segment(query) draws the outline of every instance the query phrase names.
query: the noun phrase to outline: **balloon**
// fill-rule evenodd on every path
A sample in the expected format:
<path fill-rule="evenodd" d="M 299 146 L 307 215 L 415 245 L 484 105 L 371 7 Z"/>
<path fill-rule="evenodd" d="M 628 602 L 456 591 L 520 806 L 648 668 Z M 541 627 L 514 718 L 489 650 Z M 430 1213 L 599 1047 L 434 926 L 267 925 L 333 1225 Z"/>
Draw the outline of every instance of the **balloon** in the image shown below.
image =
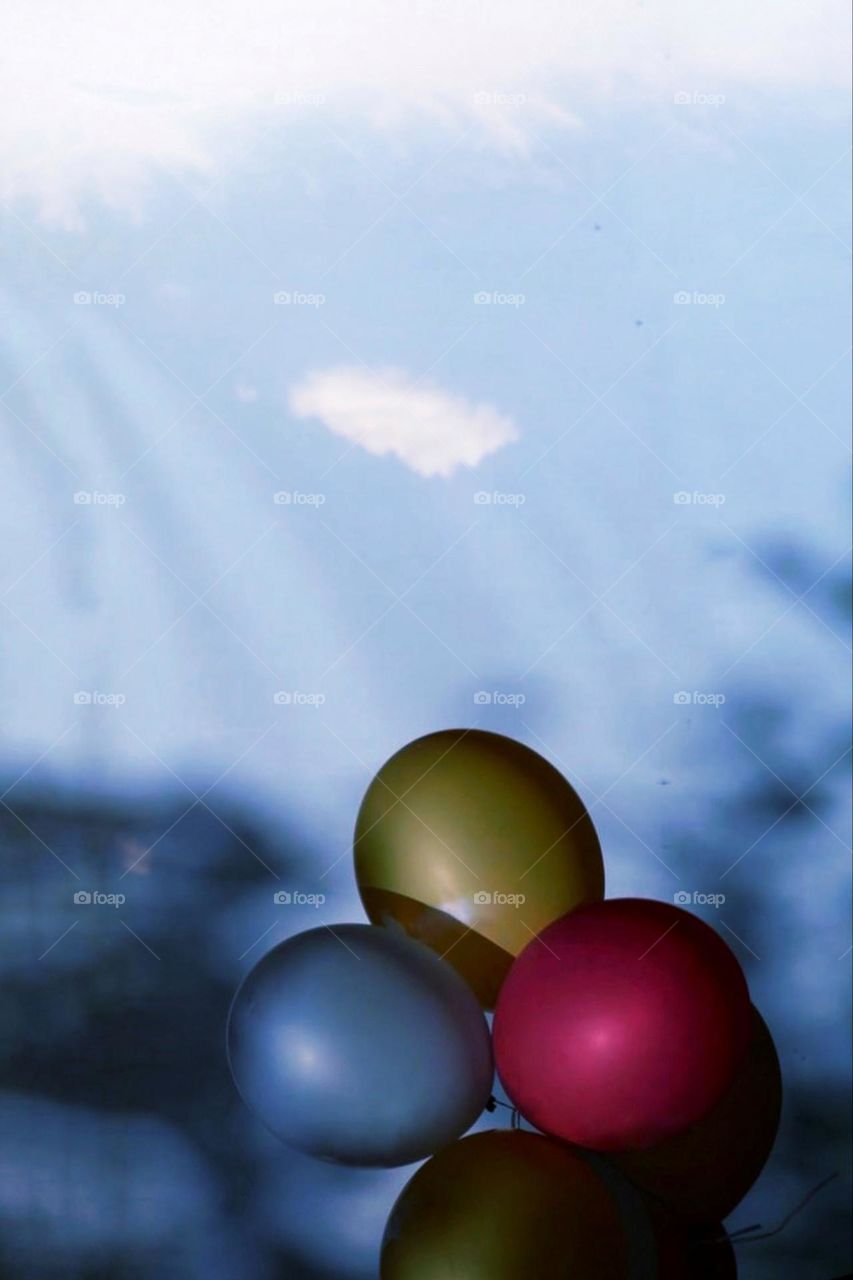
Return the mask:
<path fill-rule="evenodd" d="M 358 814 L 355 832 L 355 868 L 360 894 L 369 918 L 377 925 L 397 921 L 412 935 L 442 954 L 470 984 L 486 1008 L 491 1008 L 514 956 L 546 925 L 579 904 L 600 899 L 604 891 L 604 873 L 598 839 L 584 804 L 566 780 L 543 758 L 517 741 L 485 731 L 456 729 L 434 733 L 413 741 L 387 761 L 369 787 Z"/>
<path fill-rule="evenodd" d="M 473 995 L 456 973 L 427 948 L 399 933 L 362 924 L 345 924 L 302 932 L 271 950 L 248 974 L 235 995 L 229 1016 L 227 1036 L 229 1062 L 236 1086 L 247 1105 L 277 1137 L 295 1148 L 324 1159 L 367 1166 L 396 1166 L 422 1159 L 458 1137 L 473 1123 L 488 1101 L 494 1076 L 487 1023 Z"/>
<path fill-rule="evenodd" d="M 699 1225 L 687 1222 L 628 1181 L 610 1155 L 604 1156 L 586 1149 L 581 1154 L 610 1191 L 618 1207 L 623 1229 L 630 1243 L 630 1280 L 736 1280 L 737 1269 L 734 1251 L 720 1222 Z"/>
<path fill-rule="evenodd" d="M 731 1087 L 707 1115 L 681 1134 L 644 1151 L 612 1156 L 612 1160 L 633 1182 L 654 1195 L 682 1217 L 697 1222 L 715 1222 L 728 1216 L 746 1195 L 763 1168 L 773 1146 L 780 1119 L 782 1096 L 782 1080 L 779 1062 L 772 1036 L 758 1010 L 751 1008 L 751 1038 L 746 1057 Z"/>
<path fill-rule="evenodd" d="M 737 1260 L 732 1244 L 725 1237 L 725 1230 L 721 1222 L 716 1222 L 701 1230 L 681 1220 L 649 1200 L 647 1204 L 657 1247 L 657 1280 L 737 1280 Z"/>
<path fill-rule="evenodd" d="M 494 1046 L 498 1071 L 511 1100 L 537 1128 L 574 1143 L 602 1151 L 640 1150 L 680 1133 L 706 1115 L 732 1083 L 746 1053 L 749 1036 L 750 1008 L 747 986 L 737 960 L 720 937 L 698 918 L 673 905 L 644 899 L 614 899 L 581 907 L 545 929 L 517 958 L 503 986 L 494 1019 Z"/>
<path fill-rule="evenodd" d="M 578 1154 L 544 1136 L 517 1130 L 480 1132 L 444 1149 L 418 1170 L 402 1192 L 391 1213 L 383 1242 L 380 1271 L 381 1280 L 542 1280 L 557 1276 L 581 1280 L 627 1280 L 629 1244 L 615 1199 L 600 1178 Z"/>

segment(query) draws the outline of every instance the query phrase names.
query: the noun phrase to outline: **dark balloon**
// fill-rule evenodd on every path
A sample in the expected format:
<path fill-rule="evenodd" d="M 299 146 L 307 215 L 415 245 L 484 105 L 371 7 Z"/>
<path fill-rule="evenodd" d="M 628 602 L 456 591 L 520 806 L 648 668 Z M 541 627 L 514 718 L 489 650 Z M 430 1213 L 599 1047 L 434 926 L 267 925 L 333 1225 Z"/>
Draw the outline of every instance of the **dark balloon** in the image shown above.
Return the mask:
<path fill-rule="evenodd" d="M 738 962 L 723 940 L 697 917 L 668 903 L 639 899 L 614 899 L 579 908 L 550 926 L 522 952 L 505 981 L 494 1019 L 494 1042 L 497 1068 L 510 1098 L 537 1128 L 573 1143 L 605 1152 L 643 1149 L 682 1133 L 708 1113 L 731 1085 L 744 1060 L 749 1037 L 750 1011 L 748 990 Z"/>
<path fill-rule="evenodd" d="M 494 1076 L 487 1023 L 471 991 L 449 966 L 403 933 L 360 924 L 343 924 L 299 934 L 270 951 L 247 976 L 234 997 L 228 1024 L 228 1054 L 233 1077 L 246 1104 L 279 1139 L 301 1150 L 324 1159 L 365 1166 L 396 1166 L 422 1159 L 460 1136 L 474 1122 L 488 1101 Z"/>
<path fill-rule="evenodd" d="M 782 1081 L 779 1061 L 771 1035 L 759 1012 L 753 1006 L 751 1038 L 746 1058 L 730 1089 L 703 1119 L 676 1137 L 642 1151 L 612 1156 L 613 1161 L 631 1180 L 685 1218 L 697 1222 L 713 1222 L 727 1217 L 740 1203 L 758 1177 L 769 1156 L 778 1130 L 782 1101 Z"/>
<path fill-rule="evenodd" d="M 733 1245 L 726 1239 L 723 1224 L 718 1221 L 701 1230 L 686 1223 L 650 1201 L 648 1206 L 657 1248 L 657 1280 L 737 1280 L 737 1261 Z"/>
<path fill-rule="evenodd" d="M 368 917 L 376 924 L 399 922 L 411 934 L 445 957 L 469 983 L 485 1007 L 491 1008 L 513 959 L 540 929 L 581 903 L 602 899 L 605 876 L 597 836 L 583 802 L 565 779 L 537 753 L 507 737 L 483 731 L 455 729 L 435 733 L 411 742 L 384 764 L 367 791 L 358 816 L 355 833 L 355 868 L 359 889 Z"/>
<path fill-rule="evenodd" d="M 416 1173 L 398 1198 L 390 1217 L 383 1242 L 380 1273 L 382 1280 L 597 1280 L 629 1280 L 630 1245 L 616 1201 L 601 1178 L 580 1155 L 544 1136 L 520 1131 L 493 1131 L 472 1135 L 440 1152 Z"/>

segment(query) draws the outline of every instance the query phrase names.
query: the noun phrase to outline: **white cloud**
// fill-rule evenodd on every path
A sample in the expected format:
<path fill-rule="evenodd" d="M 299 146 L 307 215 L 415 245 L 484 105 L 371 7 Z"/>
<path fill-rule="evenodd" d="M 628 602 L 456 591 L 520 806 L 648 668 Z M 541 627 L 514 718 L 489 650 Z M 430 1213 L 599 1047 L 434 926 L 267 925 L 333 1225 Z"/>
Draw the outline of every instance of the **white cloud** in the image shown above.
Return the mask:
<path fill-rule="evenodd" d="M 849 82 L 847 0 L 716 0 L 597 0 L 490 0 L 487 5 L 438 0 L 426 5 L 410 0 L 277 0 L 92 0 L 7 0 L 0 18 L 0 195 L 33 203 L 43 217 L 73 225 L 91 200 L 138 210 L 146 183 L 165 169 L 184 175 L 202 171 L 221 176 L 271 119 L 291 128 L 317 107 L 377 126 L 399 125 L 425 115 L 454 127 L 479 124 L 495 142 L 517 146 L 549 123 L 571 123 L 593 101 L 656 103 L 668 110 L 675 92 L 816 91 L 820 96 Z"/>
<path fill-rule="evenodd" d="M 464 399 L 431 386 L 414 383 L 403 370 L 388 368 L 375 374 L 355 368 L 341 367 L 312 373 L 290 393 L 290 407 L 298 417 L 318 418 L 334 433 L 376 455 L 393 454 L 420 476 L 450 476 L 461 465 L 472 467 L 504 445 L 519 438 L 513 423 L 486 404 L 472 405 Z"/>

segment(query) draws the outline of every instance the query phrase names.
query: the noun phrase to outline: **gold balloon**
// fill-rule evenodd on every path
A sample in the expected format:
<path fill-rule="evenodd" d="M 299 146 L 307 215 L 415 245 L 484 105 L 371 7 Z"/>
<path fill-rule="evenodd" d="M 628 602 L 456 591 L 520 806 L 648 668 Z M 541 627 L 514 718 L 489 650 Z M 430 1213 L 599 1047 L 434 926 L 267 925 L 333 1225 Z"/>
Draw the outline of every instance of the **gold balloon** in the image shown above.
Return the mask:
<path fill-rule="evenodd" d="M 395 923 L 442 955 L 461 973 L 487 1008 L 491 1008 L 513 959 L 545 926 L 577 906 L 604 897 L 604 872 L 599 842 L 584 803 L 560 773 L 536 753 L 515 740 L 485 731 L 457 729 L 434 733 L 411 742 L 384 764 L 367 790 L 358 815 L 355 833 L 355 869 L 360 895 L 373 924 Z"/>
<path fill-rule="evenodd" d="M 547 1137 L 520 1130 L 476 1133 L 442 1150 L 418 1170 L 399 1196 L 389 1219 L 382 1246 L 380 1280 L 542 1280 L 546 1277 L 563 1277 L 581 1280 L 625 1280 L 629 1273 L 629 1244 L 616 1201 L 603 1181 L 577 1153 Z"/>

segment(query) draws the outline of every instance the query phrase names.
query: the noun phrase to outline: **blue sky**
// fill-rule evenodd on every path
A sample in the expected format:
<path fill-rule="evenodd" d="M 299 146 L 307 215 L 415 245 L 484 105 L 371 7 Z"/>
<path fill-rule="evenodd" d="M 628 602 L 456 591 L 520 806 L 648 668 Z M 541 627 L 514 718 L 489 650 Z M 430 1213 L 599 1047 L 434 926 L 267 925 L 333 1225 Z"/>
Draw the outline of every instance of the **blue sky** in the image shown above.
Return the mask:
<path fill-rule="evenodd" d="M 200 759 L 224 768 L 268 725 L 275 726 L 247 767 L 262 776 L 287 740 L 314 777 L 380 758 L 416 731 L 473 714 L 472 695 L 485 683 L 529 692 L 525 715 L 555 725 L 553 749 L 577 757 L 574 739 L 584 725 L 583 766 L 603 786 L 615 751 L 633 760 L 671 722 L 673 692 L 732 683 L 812 649 L 838 670 L 847 653 L 800 604 L 776 627 L 786 602 L 755 579 L 768 538 L 803 537 L 814 547 L 819 574 L 844 554 L 844 383 L 849 368 L 844 321 L 844 187 L 849 171 L 843 128 L 821 119 L 804 132 L 801 111 L 781 110 L 782 136 L 728 100 L 633 112 L 622 130 L 611 113 L 580 132 L 550 131 L 521 158 L 488 148 L 483 137 L 435 131 L 393 145 L 349 121 L 344 132 L 309 118 L 298 139 L 266 136 L 214 189 L 163 181 L 140 225 L 101 211 L 87 232 L 16 224 L 10 307 L 16 344 L 5 403 L 20 443 L 11 500 L 22 503 L 6 550 L 21 576 L 7 600 L 23 619 L 10 650 L 43 667 L 44 723 L 24 708 L 19 732 L 45 747 L 67 726 L 70 692 L 124 679 L 126 721 L 179 771 Z M 355 382 L 388 399 L 403 436 L 426 393 L 454 425 L 432 448 L 449 450 L 450 476 L 422 475 L 397 454 L 376 455 L 291 406 L 308 377 L 328 381 L 331 404 Z M 515 438 L 467 468 L 453 452 L 480 404 Z M 109 735 L 111 768 L 156 766 L 138 742 L 101 715 L 95 752 Z M 272 693 L 291 688 L 326 694 L 321 716 L 309 705 L 275 718 Z M 42 606 L 65 620 L 48 649 L 33 639 Z M 49 757 L 86 755 L 86 720 Z M 76 491 L 122 494 L 123 505 L 74 505 Z M 75 305 L 75 292 L 124 301 Z M 294 796 L 308 797 L 311 777 L 294 779 Z M 275 305 L 277 291 L 316 301 Z M 280 491 L 298 494 L 290 507 L 273 502 Z M 414 185 L 403 209 L 390 194 Z M 476 304 L 479 292 L 515 301 Z M 317 725 L 322 716 L 348 746 Z"/>

